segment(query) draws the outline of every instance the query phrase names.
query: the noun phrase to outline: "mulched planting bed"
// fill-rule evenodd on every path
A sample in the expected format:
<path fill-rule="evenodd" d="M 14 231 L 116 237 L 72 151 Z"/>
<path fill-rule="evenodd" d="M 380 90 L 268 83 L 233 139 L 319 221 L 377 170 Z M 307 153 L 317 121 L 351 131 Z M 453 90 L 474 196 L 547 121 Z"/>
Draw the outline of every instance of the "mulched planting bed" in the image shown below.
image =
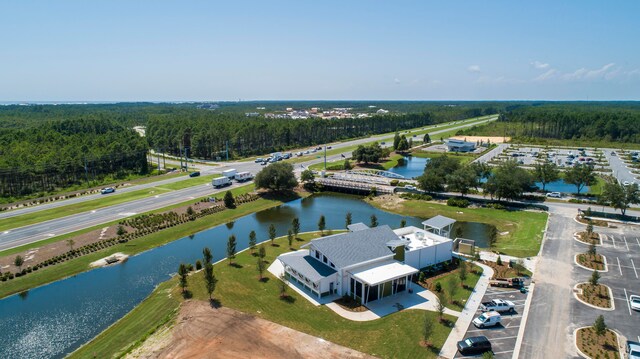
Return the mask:
<path fill-rule="evenodd" d="M 593 327 L 579 329 L 576 333 L 576 343 L 581 352 L 592 358 L 611 359 L 620 358 L 620 354 L 618 351 L 617 335 L 612 331 L 607 329 L 603 336 L 599 337 L 597 336 Z"/>
<path fill-rule="evenodd" d="M 578 254 L 577 259 L 578 263 L 583 266 L 591 269 L 600 271 L 605 269 L 604 259 L 602 255 L 598 254 L 594 255 L 584 253 L 582 254 Z"/>
<path fill-rule="evenodd" d="M 348 311 L 355 312 L 363 312 L 368 310 L 365 306 L 361 305 L 360 302 L 350 297 L 341 297 L 343 298 L 336 299 L 334 302 L 344 309 Z"/>
<path fill-rule="evenodd" d="M 519 273 L 515 268 L 509 267 L 508 262 L 504 261 L 502 265 L 499 265 L 495 262 L 487 261 L 483 261 L 483 265 L 484 264 L 490 267 L 494 270 L 494 278 L 509 278 L 526 276 L 530 276 L 531 272 L 523 268 Z"/>
<path fill-rule="evenodd" d="M 580 216 L 576 217 L 577 221 L 584 224 L 589 224 L 590 220 L 593 225 L 593 226 L 608 227 L 609 227 L 609 225 L 607 221 L 600 220 L 594 219 L 588 220 L 590 219 L 586 219 Z"/>
<path fill-rule="evenodd" d="M 598 233 L 596 232 L 592 232 L 590 237 L 587 237 L 587 231 L 577 232 L 577 239 L 582 242 L 588 244 L 596 244 L 596 245 L 600 244 L 600 238 Z"/>
<path fill-rule="evenodd" d="M 607 286 L 600 284 L 593 286 L 588 283 L 582 283 L 577 286 L 577 288 L 582 289 L 582 293 L 578 293 L 578 298 L 585 302 L 598 307 L 605 309 L 610 309 L 612 306 L 609 290 Z"/>

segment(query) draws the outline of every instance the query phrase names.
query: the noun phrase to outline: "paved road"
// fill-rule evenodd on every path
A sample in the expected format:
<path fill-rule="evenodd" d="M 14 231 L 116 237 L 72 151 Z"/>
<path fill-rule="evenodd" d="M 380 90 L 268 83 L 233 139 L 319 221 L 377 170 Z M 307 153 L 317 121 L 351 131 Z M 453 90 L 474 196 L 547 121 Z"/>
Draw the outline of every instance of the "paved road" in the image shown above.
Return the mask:
<path fill-rule="evenodd" d="M 193 198 L 203 197 L 219 192 L 207 184 L 161 194 L 157 196 L 128 202 L 95 210 L 9 230 L 0 234 L 0 250 L 3 250 L 42 240 L 131 216 L 136 214 L 158 209 Z M 204 174 L 220 171 L 230 168 L 257 173 L 263 166 L 249 161 L 226 163 L 224 166 L 212 167 L 203 171 Z M 358 144 L 379 140 L 393 138 L 387 135 L 340 143 L 333 146 L 335 148 L 343 148 Z M 493 118 L 487 120 L 467 122 L 455 127 L 430 132 L 430 136 L 455 129 L 467 127 L 493 120 Z M 50 204 L 59 206 L 98 198 L 102 195 L 91 195 Z M 298 174 L 309 165 L 323 161 L 323 158 L 315 158 L 316 154 L 307 161 L 295 165 L 295 169 Z M 3 213 L 5 215 L 15 212 L 23 214 L 54 207 L 46 204 L 40 206 Z M 340 154 L 327 156 L 327 161 L 339 160 L 344 155 L 349 157 L 351 150 Z M 156 182 L 151 184 L 132 186 L 126 191 L 152 187 L 160 183 Z M 179 179 L 168 180 L 167 183 L 174 182 Z M 179 177 L 183 180 L 189 177 Z"/>
<path fill-rule="evenodd" d="M 472 162 L 486 163 L 503 152 L 503 151 L 511 145 L 503 143 L 501 144 L 500 144 L 495 148 L 479 157 L 473 161 Z"/>

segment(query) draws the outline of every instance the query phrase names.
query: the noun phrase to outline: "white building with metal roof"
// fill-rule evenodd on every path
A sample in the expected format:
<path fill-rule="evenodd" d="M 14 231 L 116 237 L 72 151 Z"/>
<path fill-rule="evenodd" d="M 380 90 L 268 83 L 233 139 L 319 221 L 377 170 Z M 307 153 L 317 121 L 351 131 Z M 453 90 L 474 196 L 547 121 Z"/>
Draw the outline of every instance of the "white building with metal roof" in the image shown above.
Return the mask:
<path fill-rule="evenodd" d="M 320 298 L 327 295 L 349 295 L 363 304 L 402 292 L 410 288 L 412 276 L 422 268 L 452 259 L 452 240 L 413 226 L 393 230 L 387 225 L 368 229 L 365 224 L 355 224 L 350 227 L 350 232 L 331 235 L 313 240 L 301 250 L 280 255 L 277 259 L 281 262 L 288 280 L 299 284 L 311 294 Z"/>

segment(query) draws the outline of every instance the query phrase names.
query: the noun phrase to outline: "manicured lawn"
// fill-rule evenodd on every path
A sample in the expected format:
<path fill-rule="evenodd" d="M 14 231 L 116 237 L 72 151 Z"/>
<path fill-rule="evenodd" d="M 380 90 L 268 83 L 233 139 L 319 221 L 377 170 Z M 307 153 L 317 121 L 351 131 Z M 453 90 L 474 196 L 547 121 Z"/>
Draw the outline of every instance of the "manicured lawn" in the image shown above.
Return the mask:
<path fill-rule="evenodd" d="M 256 266 L 257 257 L 253 256 L 248 250 L 239 254 L 234 261 L 235 266 L 229 266 L 226 260 L 215 265 L 214 272 L 218 281 L 213 297 L 222 305 L 281 324 L 288 327 L 382 358 L 435 358 L 451 329 L 441 324 L 436 324 L 436 329 L 431 341 L 437 347 L 433 351 L 420 346 L 421 334 L 420 328 L 426 316 L 437 322 L 437 313 L 417 310 L 405 310 L 374 321 L 362 322 L 355 322 L 344 319 L 324 306 L 316 307 L 292 290 L 288 288 L 289 300 L 284 300 L 279 298 L 278 279 L 266 271 L 264 276 L 269 280 L 259 281 Z M 73 357 L 80 357 L 87 353 L 96 354 L 100 357 L 109 357 L 127 347 L 129 343 L 136 342 L 145 337 L 147 332 L 157 327 L 158 318 L 165 318 L 159 313 L 154 313 L 155 317 L 144 321 L 145 333 L 140 322 L 141 314 L 152 310 L 144 307 L 152 306 L 145 301 L 139 307 L 85 347 Z M 194 299 L 209 300 L 204 288 L 202 271 L 189 277 L 189 287 Z M 288 251 L 286 239 L 282 237 L 275 240 L 279 247 L 273 247 L 266 243 L 267 256 L 265 260 L 271 263 L 278 254 Z M 293 242 L 296 248 L 319 234 L 302 234 L 299 241 Z M 173 287 L 172 298 L 181 298 L 180 290 L 176 285 L 176 277 L 169 281 Z M 164 283 L 161 290 L 154 291 L 150 298 L 157 296 L 167 297 Z M 174 312 L 175 308 L 169 305 L 164 310 L 167 315 Z M 456 318 L 447 317 L 450 321 Z"/>
<path fill-rule="evenodd" d="M 0 284 L 0 298 L 71 276 L 91 269 L 89 263 L 117 252 L 133 255 L 189 235 L 230 221 L 246 215 L 282 204 L 282 201 L 276 200 L 259 199 L 259 200 L 241 205 L 234 209 L 224 211 L 197 219 L 197 220 L 163 230 L 131 241 L 123 244 L 117 244 L 111 247 L 52 266 L 44 267 L 25 276 L 16 278 Z M 236 188 L 237 192 L 242 192 L 242 187 Z M 187 202 L 192 204 L 195 200 Z M 167 208 L 159 211 L 169 210 Z"/>
<path fill-rule="evenodd" d="M 368 167 L 373 168 L 381 168 L 387 170 L 398 165 L 398 161 L 403 157 L 403 155 L 397 154 L 392 154 L 387 160 L 381 163 L 376 164 L 372 164 Z M 309 169 L 317 171 L 320 171 L 324 169 L 324 162 L 310 165 Z M 331 166 L 340 165 L 344 165 L 344 159 L 341 160 L 328 162 L 327 163 L 327 168 L 331 168 Z M 352 166 L 356 166 L 357 163 L 354 160 L 350 159 L 349 160 Z M 368 168 L 364 164 L 362 168 L 354 168 L 357 169 L 365 169 Z"/>
<path fill-rule="evenodd" d="M 520 257 L 536 256 L 539 251 L 548 215 L 544 212 L 524 211 L 513 211 L 484 208 L 459 208 L 437 203 L 415 200 L 402 200 L 397 206 L 389 207 L 378 199 L 368 202 L 381 209 L 404 215 L 425 218 L 430 218 L 439 214 L 448 217 L 461 221 L 476 222 L 491 224 L 497 227 L 498 232 L 507 234 L 498 236 L 495 250 L 505 254 Z"/>
<path fill-rule="evenodd" d="M 477 156 L 468 154 L 447 153 L 446 156 L 454 159 L 459 161 L 463 165 L 467 164 L 477 158 Z M 431 152 L 417 151 L 412 152 L 412 156 L 416 157 L 425 158 L 436 158 L 444 156 L 446 154 L 440 153 Z"/>

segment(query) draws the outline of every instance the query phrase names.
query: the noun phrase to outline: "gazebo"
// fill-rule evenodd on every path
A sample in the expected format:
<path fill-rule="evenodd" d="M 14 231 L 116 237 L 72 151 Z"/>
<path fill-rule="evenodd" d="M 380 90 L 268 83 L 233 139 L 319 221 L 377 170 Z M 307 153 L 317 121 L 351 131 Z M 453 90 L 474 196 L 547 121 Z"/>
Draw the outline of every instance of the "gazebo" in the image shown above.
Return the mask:
<path fill-rule="evenodd" d="M 448 238 L 450 238 L 450 234 L 452 229 L 452 227 L 456 220 L 446 217 L 439 215 L 436 216 L 422 222 L 425 230 L 438 235 Z"/>

